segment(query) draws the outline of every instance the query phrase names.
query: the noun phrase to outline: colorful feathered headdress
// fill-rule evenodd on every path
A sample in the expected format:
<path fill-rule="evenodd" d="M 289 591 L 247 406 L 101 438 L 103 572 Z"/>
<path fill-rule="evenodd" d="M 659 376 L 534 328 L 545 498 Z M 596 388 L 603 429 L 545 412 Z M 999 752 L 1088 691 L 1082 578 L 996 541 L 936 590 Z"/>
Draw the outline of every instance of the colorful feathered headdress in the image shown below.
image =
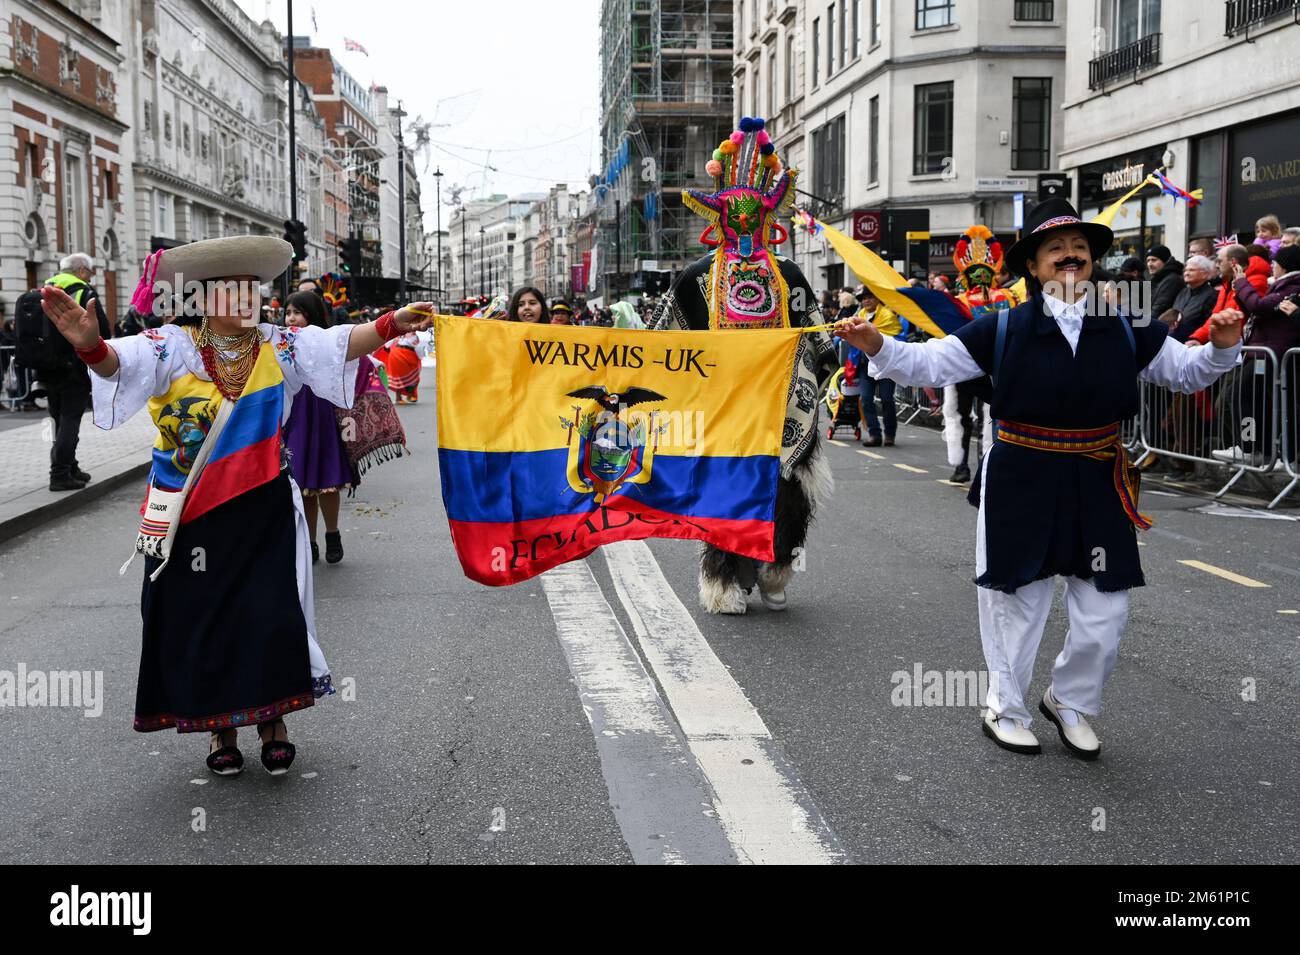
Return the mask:
<path fill-rule="evenodd" d="M 720 143 L 704 167 L 714 181 L 715 191 L 683 190 L 683 204 L 709 221 L 699 241 L 715 249 L 710 274 L 710 324 L 711 328 L 788 327 L 788 288 L 770 248 L 788 239 L 788 232 L 776 221 L 776 215 L 790 207 L 797 171 L 783 168 L 762 118 L 742 117 L 737 130 Z"/>
<path fill-rule="evenodd" d="M 715 191 L 683 190 L 683 203 L 710 222 L 701 239 L 704 244 L 712 246 L 732 246 L 741 256 L 748 257 L 763 248 L 786 241 L 787 233 L 774 219 L 774 215 L 787 210 L 793 198 L 797 170 L 783 168 L 762 118 L 742 117 L 737 130 L 719 144 L 705 166 L 706 173 L 714 179 Z M 715 230 L 720 234 L 710 237 Z"/>
<path fill-rule="evenodd" d="M 996 275 L 1002 266 L 1004 254 L 1001 244 L 986 226 L 979 224 L 968 228 L 956 244 L 953 261 L 960 275 L 969 280 L 968 270 L 977 267 L 983 267 L 991 270 L 990 278 Z"/>

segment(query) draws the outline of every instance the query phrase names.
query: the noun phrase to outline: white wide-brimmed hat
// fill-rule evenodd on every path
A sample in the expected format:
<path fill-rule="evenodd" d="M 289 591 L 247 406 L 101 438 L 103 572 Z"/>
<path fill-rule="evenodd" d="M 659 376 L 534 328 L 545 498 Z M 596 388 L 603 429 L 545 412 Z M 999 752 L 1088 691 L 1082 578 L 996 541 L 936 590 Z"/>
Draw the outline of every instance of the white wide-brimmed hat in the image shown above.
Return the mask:
<path fill-rule="evenodd" d="M 272 236 L 242 235 L 203 240 L 153 253 L 145 259 L 144 270 L 132 301 L 151 302 L 158 283 L 168 283 L 173 294 L 182 294 L 188 283 L 249 275 L 264 283 L 272 282 L 284 272 L 293 259 L 293 247 L 284 239 Z"/>

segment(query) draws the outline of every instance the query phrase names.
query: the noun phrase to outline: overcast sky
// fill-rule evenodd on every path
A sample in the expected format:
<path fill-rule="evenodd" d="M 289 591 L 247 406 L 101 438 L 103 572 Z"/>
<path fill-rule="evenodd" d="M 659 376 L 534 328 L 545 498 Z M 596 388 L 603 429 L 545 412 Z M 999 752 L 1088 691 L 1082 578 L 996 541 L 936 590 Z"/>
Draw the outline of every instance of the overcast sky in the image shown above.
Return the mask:
<path fill-rule="evenodd" d="M 401 98 L 408 119 L 448 124 L 430 129 L 431 149 L 418 156 L 426 230 L 434 229 L 434 168 L 442 167 L 443 228 L 450 218 L 449 188 L 464 185 L 464 197 L 541 192 L 560 181 L 584 187 L 588 176 L 599 167 L 599 0 L 434 0 L 424 3 L 400 0 L 295 0 L 294 34 L 311 36 L 315 46 L 325 46 L 364 87 L 373 83 L 388 87 L 390 104 Z M 286 33 L 286 0 L 236 0 L 256 22 L 268 17 Z M 344 37 L 360 42 L 369 55 L 344 51 Z"/>

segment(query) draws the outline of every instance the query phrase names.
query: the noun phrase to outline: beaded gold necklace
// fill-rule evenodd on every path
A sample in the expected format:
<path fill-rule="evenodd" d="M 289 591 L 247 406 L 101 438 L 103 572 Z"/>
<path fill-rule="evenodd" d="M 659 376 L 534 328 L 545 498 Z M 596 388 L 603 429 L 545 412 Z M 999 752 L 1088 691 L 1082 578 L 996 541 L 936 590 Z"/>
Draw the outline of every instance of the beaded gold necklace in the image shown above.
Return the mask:
<path fill-rule="evenodd" d="M 191 327 L 191 333 L 202 358 L 206 372 L 224 396 L 236 401 L 242 393 L 258 357 L 261 342 L 259 331 L 256 326 L 232 336 L 221 335 L 212 331 L 205 316 L 196 332 Z"/>

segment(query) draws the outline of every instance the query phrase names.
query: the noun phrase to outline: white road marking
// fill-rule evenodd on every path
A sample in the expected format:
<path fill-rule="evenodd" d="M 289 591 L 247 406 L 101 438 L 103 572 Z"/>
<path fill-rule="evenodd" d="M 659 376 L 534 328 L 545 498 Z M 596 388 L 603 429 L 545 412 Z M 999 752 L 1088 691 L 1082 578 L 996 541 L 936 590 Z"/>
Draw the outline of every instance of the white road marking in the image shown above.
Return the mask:
<path fill-rule="evenodd" d="M 1197 560 L 1178 560 L 1179 563 L 1249 588 L 1270 588 L 1271 585 L 1240 575 L 1228 570 Z"/>
<path fill-rule="evenodd" d="M 642 652 L 653 671 L 702 770 L 714 790 L 720 820 L 740 861 L 758 863 L 821 864 L 846 861 L 846 855 L 792 768 L 788 766 L 763 720 L 715 653 L 665 578 L 649 547 L 642 541 L 626 541 L 602 547 L 617 591 L 638 638 Z"/>
<path fill-rule="evenodd" d="M 1194 512 L 1223 517 L 1275 520 L 1296 522 L 1300 521 L 1300 517 L 1254 508 L 1225 505 L 1216 502 L 1188 509 Z"/>
<path fill-rule="evenodd" d="M 595 739 L 615 816 L 635 862 L 642 864 L 732 864 L 737 860 L 715 815 L 714 796 L 692 760 L 685 741 L 585 560 L 575 561 L 546 572 L 540 579 L 555 621 L 557 633 Z"/>

